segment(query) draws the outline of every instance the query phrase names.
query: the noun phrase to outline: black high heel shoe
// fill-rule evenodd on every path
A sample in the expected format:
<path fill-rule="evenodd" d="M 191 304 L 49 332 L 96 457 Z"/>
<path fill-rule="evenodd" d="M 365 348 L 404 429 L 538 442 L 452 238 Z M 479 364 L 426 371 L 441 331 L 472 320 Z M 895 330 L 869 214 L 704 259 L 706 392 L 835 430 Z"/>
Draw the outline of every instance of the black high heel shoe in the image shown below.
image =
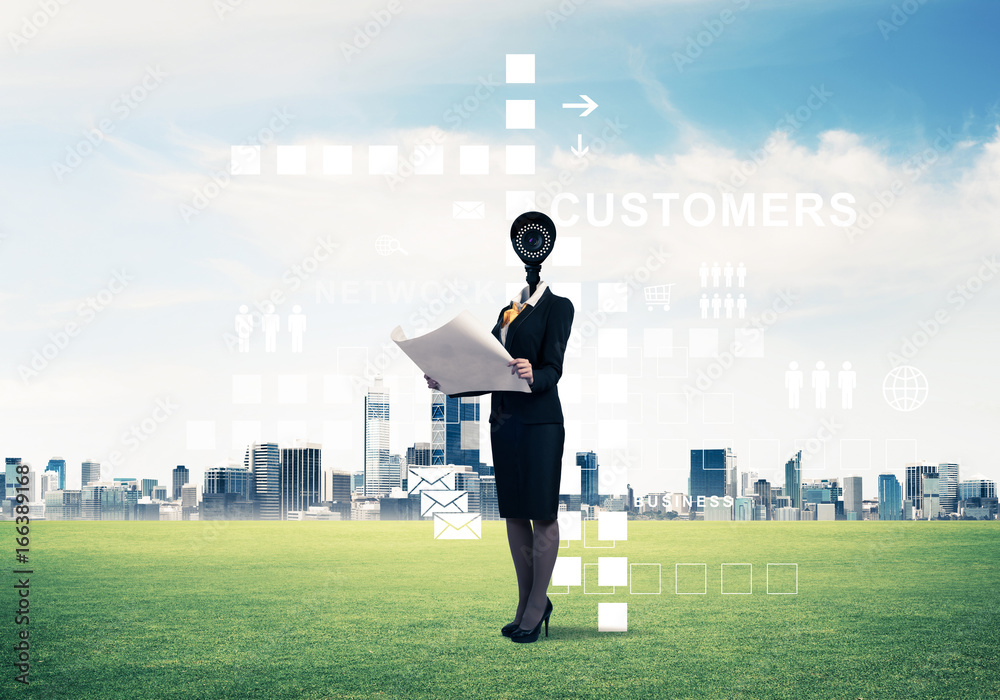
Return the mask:
<path fill-rule="evenodd" d="M 513 642 L 522 643 L 531 643 L 536 641 L 539 636 L 543 622 L 545 626 L 545 635 L 548 636 L 549 618 L 553 609 L 551 601 L 547 598 L 546 610 L 536 626 L 530 630 L 524 630 L 519 627 L 513 631 L 510 638 Z"/>
<path fill-rule="evenodd" d="M 511 622 L 501 628 L 501 632 L 503 636 L 507 637 L 511 637 L 512 633 L 519 627 L 519 622 Z"/>

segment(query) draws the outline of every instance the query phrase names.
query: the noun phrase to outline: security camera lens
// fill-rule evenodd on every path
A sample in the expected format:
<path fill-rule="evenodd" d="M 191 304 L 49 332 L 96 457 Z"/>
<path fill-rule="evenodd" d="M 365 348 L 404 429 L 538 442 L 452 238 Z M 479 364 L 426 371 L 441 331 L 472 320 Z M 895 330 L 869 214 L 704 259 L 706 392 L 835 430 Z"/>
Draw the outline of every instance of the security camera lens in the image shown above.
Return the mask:
<path fill-rule="evenodd" d="M 542 247 L 544 240 L 542 236 L 536 233 L 529 233 L 524 237 L 523 242 L 525 249 L 530 252 L 537 252 Z"/>

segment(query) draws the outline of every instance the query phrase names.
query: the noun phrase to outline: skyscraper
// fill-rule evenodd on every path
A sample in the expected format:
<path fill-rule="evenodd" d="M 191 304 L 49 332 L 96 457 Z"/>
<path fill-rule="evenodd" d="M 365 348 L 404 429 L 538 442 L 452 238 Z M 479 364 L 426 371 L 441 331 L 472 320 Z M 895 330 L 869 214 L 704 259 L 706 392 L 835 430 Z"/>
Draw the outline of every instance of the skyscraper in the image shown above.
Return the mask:
<path fill-rule="evenodd" d="M 172 472 L 173 499 L 177 500 L 181 498 L 181 487 L 189 482 L 189 470 L 183 465 L 178 465 Z"/>
<path fill-rule="evenodd" d="M 940 478 L 937 473 L 924 473 L 921 478 L 921 509 L 922 519 L 930 520 L 937 516 L 941 506 L 940 499 Z"/>
<path fill-rule="evenodd" d="M 940 505 L 942 512 L 949 514 L 958 512 L 958 499 L 959 465 L 956 463 L 942 463 L 938 465 L 938 471 L 940 483 Z"/>
<path fill-rule="evenodd" d="M 81 486 L 85 486 L 92 482 L 97 482 L 101 481 L 101 467 L 100 463 L 88 459 L 81 464 Z"/>
<path fill-rule="evenodd" d="M 732 475 L 735 469 L 736 457 L 730 448 L 723 449 L 691 450 L 690 457 L 690 476 L 689 487 L 693 510 L 700 510 L 699 497 L 707 498 L 713 496 L 723 497 L 729 495 L 729 490 L 735 487 L 735 479 Z"/>
<path fill-rule="evenodd" d="M 406 457 L 407 467 L 424 467 L 431 466 L 431 446 L 429 442 L 419 442 L 408 448 L 407 449 Z"/>
<path fill-rule="evenodd" d="M 462 470 L 460 467 L 455 470 L 455 490 L 464 491 L 468 492 L 468 512 L 473 513 L 477 513 L 481 512 L 480 493 L 480 477 L 477 471 L 470 467 L 468 471 Z"/>
<path fill-rule="evenodd" d="M 321 500 L 322 473 L 321 460 L 322 447 L 318 444 L 299 441 L 295 447 L 280 449 L 281 465 L 280 469 L 281 519 L 287 519 L 287 511 L 306 511 L 310 507 L 319 505 Z"/>
<path fill-rule="evenodd" d="M 591 451 L 589 452 L 576 452 L 576 464 L 580 467 L 581 479 L 581 504 L 584 505 L 596 506 L 600 504 L 599 495 L 599 487 L 598 483 L 599 467 L 596 453 Z"/>
<path fill-rule="evenodd" d="M 905 499 L 910 502 L 914 510 L 922 508 L 922 477 L 926 474 L 937 476 L 937 465 L 922 463 L 911 463 L 906 465 L 905 470 Z"/>
<path fill-rule="evenodd" d="M 801 478 L 801 459 L 802 453 L 800 449 L 793 457 L 786 462 L 785 467 L 785 494 L 791 498 L 792 507 L 802 509 Z"/>
<path fill-rule="evenodd" d="M 56 472 L 58 475 L 58 489 L 63 490 L 66 488 L 66 460 L 56 457 L 49 460 L 45 470 L 47 472 Z"/>
<path fill-rule="evenodd" d="M 759 476 L 757 472 L 751 472 L 744 472 L 740 475 L 741 491 L 740 495 L 746 496 L 754 493 L 754 483 L 758 480 Z"/>
<path fill-rule="evenodd" d="M 996 484 L 994 481 L 980 478 L 976 478 L 960 482 L 959 487 L 959 499 L 963 501 L 974 498 L 997 498 L 997 492 Z"/>
<path fill-rule="evenodd" d="M 764 479 L 760 479 L 755 482 L 754 489 L 755 496 L 757 495 L 764 510 L 765 520 L 773 520 L 774 518 L 771 500 L 771 493 L 770 484 Z"/>
<path fill-rule="evenodd" d="M 901 486 L 895 475 L 890 473 L 879 474 L 878 486 L 879 492 L 879 520 L 902 520 L 902 493 Z"/>
<path fill-rule="evenodd" d="M 252 476 L 248 468 L 231 465 L 210 467 L 205 471 L 203 495 L 233 493 L 237 494 L 237 500 L 250 501 L 252 493 Z"/>
<path fill-rule="evenodd" d="M 257 520 L 279 520 L 281 516 L 281 465 L 279 449 L 277 443 L 254 443 L 248 447 L 245 456 L 244 465 L 252 475 L 253 481 L 252 499 L 254 503 L 254 515 Z"/>
<path fill-rule="evenodd" d="M 143 478 L 141 481 L 141 497 L 145 498 L 152 497 L 153 488 L 158 484 L 158 479 Z"/>
<path fill-rule="evenodd" d="M 844 480 L 843 492 L 844 498 L 844 507 L 845 517 L 849 520 L 863 520 L 862 476 L 847 476 Z M 850 514 L 854 513 L 853 519 Z"/>
<path fill-rule="evenodd" d="M 9 457 L 5 459 L 5 491 L 4 498 L 15 498 L 17 493 L 15 489 L 17 482 L 18 475 L 16 467 L 21 466 L 21 458 L 11 458 Z"/>
<path fill-rule="evenodd" d="M 500 520 L 496 488 L 495 476 L 480 476 L 479 482 L 480 488 L 480 511 L 482 520 Z"/>
<path fill-rule="evenodd" d="M 378 375 L 374 381 L 374 385 L 365 397 L 365 427 L 364 444 L 365 454 L 364 495 L 368 497 L 388 496 L 392 487 L 401 484 L 393 484 L 390 474 L 389 433 L 389 393 L 384 389 L 382 377 Z"/>
<path fill-rule="evenodd" d="M 445 465 L 470 466 L 479 471 L 480 463 L 480 406 L 478 397 L 449 397 L 436 389 L 432 394 L 431 418 L 432 426 L 431 463 L 436 466 Z"/>

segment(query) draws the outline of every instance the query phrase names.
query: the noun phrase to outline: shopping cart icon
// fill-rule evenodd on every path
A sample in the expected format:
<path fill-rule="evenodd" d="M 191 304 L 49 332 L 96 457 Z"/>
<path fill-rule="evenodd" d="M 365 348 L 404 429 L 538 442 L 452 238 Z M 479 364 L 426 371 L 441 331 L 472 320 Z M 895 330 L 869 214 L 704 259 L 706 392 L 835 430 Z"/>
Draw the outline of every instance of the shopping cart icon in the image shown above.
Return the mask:
<path fill-rule="evenodd" d="M 655 305 L 661 305 L 664 311 L 669 310 L 671 292 L 671 288 L 676 283 L 650 286 L 644 288 L 645 302 L 646 300 L 648 310 L 652 310 Z"/>

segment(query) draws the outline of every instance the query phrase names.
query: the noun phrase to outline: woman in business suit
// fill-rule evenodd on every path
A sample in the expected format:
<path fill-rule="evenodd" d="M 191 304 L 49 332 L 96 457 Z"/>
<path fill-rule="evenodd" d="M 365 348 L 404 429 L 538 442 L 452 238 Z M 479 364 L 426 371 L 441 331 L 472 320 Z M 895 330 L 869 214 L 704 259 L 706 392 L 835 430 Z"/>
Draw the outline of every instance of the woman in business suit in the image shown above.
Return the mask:
<path fill-rule="evenodd" d="M 546 283 L 540 281 L 534 291 L 528 285 L 500 313 L 492 332 L 514 358 L 507 365 L 529 384 L 531 392 L 492 392 L 490 417 L 492 449 L 500 516 L 506 519 L 508 540 L 518 582 L 519 600 L 514 620 L 500 630 L 516 642 L 535 642 L 544 622 L 547 634 L 552 605 L 546 594 L 557 556 L 559 537 L 557 518 L 561 465 L 565 435 L 563 416 L 556 386 L 562 374 L 562 365 L 574 314 L 573 304 L 567 299 L 553 294 Z M 438 383 L 425 375 L 429 388 L 438 389 Z M 470 392 L 460 396 L 479 395 L 488 392 Z"/>

